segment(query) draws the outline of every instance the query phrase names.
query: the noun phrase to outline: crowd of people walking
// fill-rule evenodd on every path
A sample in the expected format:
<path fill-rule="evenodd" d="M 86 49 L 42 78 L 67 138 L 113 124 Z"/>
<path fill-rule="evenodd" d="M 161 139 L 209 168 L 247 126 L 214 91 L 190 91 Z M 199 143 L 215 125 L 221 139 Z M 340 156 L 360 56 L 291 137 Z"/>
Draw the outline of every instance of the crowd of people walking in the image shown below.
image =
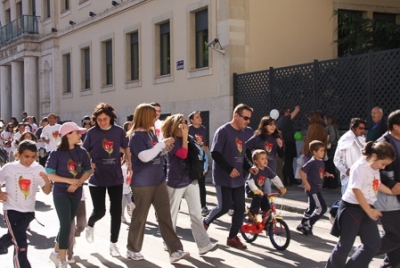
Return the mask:
<path fill-rule="evenodd" d="M 272 182 L 282 194 L 286 193 L 288 185 L 298 184 L 300 178 L 308 200 L 308 206 L 297 229 L 304 235 L 312 235 L 314 225 L 328 209 L 321 192 L 321 187 L 336 188 L 341 185 L 342 198 L 331 233 L 340 238 L 325 267 L 367 267 L 373 256 L 386 253 L 383 267 L 397 267 L 400 263 L 400 234 L 397 227 L 400 210 L 400 110 L 390 113 L 386 124 L 381 107 L 374 107 L 371 112 L 373 124 L 368 128 L 367 141 L 364 136 L 368 121 L 356 117 L 350 120 L 350 129 L 341 136 L 333 115 L 323 115 L 321 111 L 311 111 L 301 151 L 297 151 L 294 120 L 301 111 L 299 105 L 294 108 L 284 107 L 279 118 L 272 114 L 262 117 L 255 132 L 249 126 L 254 109 L 243 103 L 234 108 L 231 120 L 218 128 L 209 143 L 208 130 L 203 126 L 200 111 L 194 111 L 187 116 L 180 113 L 170 115 L 164 121 L 160 121 L 161 107 L 159 103 L 142 103 L 137 106 L 131 120 L 119 127 L 115 109 L 107 103 L 100 103 L 94 109 L 92 115 L 83 117 L 79 125 L 73 122 L 62 122 L 56 114 L 51 113 L 37 124 L 35 118 L 24 112 L 20 123 L 14 117 L 7 123 L 0 119 L 1 132 L 0 137 L 1 156 L 6 163 L 0 170 L 0 183 L 5 183 L 5 191 L 0 188 L 0 195 L 9 232 L 0 238 L 0 254 L 6 254 L 10 246 L 14 245 L 14 267 L 29 267 L 26 231 L 34 216 L 35 195 L 39 187 L 48 195 L 51 191 L 59 222 L 59 230 L 50 258 L 57 267 L 66 267 L 75 261 L 73 247 L 75 238 L 83 232 L 88 243 L 96 243 L 96 223 L 106 215 L 106 195 L 110 200 L 110 223 L 109 252 L 114 258 L 121 255 L 118 245 L 121 222 L 129 223 L 126 257 L 137 262 L 146 258 L 142 252 L 146 222 L 151 205 L 154 207 L 161 236 L 171 263 L 190 257 L 190 253 L 185 251 L 177 233 L 180 204 L 184 198 L 188 206 L 192 234 L 200 255 L 216 250 L 219 244 L 212 242 L 207 231 L 217 219 L 232 210 L 231 224 L 228 231 L 226 245 L 239 249 L 247 249 L 238 236 L 245 211 L 245 196 L 253 198 L 248 218 L 256 222 L 258 210 L 269 211 L 269 202 L 264 193 L 272 193 Z M 209 170 L 210 155 L 213 159 L 211 170 L 218 203 L 214 208 L 208 208 L 206 200 L 205 177 Z M 83 185 L 88 185 L 93 208 L 87 220 Z M 362 244 L 347 260 L 351 248 L 357 235 L 361 236 Z M 385 232 L 381 239 L 376 224 L 380 218 Z M 299 157 L 301 164 L 296 175 L 293 160 Z M 130 218 L 125 219 L 125 207 Z"/>

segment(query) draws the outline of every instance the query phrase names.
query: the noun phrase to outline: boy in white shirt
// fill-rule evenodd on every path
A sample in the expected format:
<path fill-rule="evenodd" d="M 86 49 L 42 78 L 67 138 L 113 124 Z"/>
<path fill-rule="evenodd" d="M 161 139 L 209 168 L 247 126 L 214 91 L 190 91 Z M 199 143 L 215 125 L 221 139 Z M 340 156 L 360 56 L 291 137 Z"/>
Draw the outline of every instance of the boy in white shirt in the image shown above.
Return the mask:
<path fill-rule="evenodd" d="M 49 194 L 52 187 L 43 167 L 36 162 L 37 152 L 37 147 L 35 142 L 28 140 L 24 140 L 18 146 L 16 155 L 19 160 L 6 164 L 0 171 L 0 184 L 6 183 L 6 192 L 3 192 L 0 187 L 0 199 L 3 203 L 4 215 L 8 228 L 8 233 L 4 235 L 0 238 L 0 254 L 5 254 L 9 251 L 7 249 L 13 242 L 15 247 L 14 254 L 14 267 L 31 267 L 27 257 L 27 241 L 26 230 L 30 222 L 35 218 L 35 207 L 37 187 L 41 186 L 44 193 Z"/>

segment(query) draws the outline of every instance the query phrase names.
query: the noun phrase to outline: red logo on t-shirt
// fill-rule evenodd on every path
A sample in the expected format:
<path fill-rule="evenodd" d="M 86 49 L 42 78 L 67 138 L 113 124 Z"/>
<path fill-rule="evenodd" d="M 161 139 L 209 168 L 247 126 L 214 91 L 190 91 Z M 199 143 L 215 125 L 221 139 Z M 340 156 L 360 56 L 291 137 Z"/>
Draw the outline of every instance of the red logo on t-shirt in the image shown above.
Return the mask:
<path fill-rule="evenodd" d="M 265 150 L 269 153 L 270 153 L 273 147 L 273 144 L 268 142 L 266 142 L 264 146 L 265 146 Z"/>
<path fill-rule="evenodd" d="M 321 179 L 323 179 L 325 171 L 324 172 L 324 168 L 320 168 L 319 171 L 319 175 Z"/>
<path fill-rule="evenodd" d="M 374 178 L 373 182 L 372 187 L 376 196 L 378 189 L 380 183 L 378 179 L 376 178 Z"/>
<path fill-rule="evenodd" d="M 266 180 L 266 177 L 261 175 L 258 177 L 257 178 L 257 185 L 260 187 L 262 187 L 264 184 Z"/>
<path fill-rule="evenodd" d="M 237 148 L 240 153 L 242 152 L 242 145 L 243 143 L 240 139 L 236 138 L 235 140 Z"/>

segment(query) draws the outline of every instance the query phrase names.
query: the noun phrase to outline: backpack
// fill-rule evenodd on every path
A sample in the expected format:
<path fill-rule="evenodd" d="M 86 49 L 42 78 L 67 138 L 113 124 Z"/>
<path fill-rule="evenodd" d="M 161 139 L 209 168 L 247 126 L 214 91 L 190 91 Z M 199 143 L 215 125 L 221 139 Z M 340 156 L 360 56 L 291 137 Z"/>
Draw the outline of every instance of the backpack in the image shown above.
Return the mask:
<path fill-rule="evenodd" d="M 188 154 L 186 160 L 186 165 L 188 169 L 188 174 L 190 179 L 193 180 L 198 180 L 202 178 L 203 177 L 204 163 L 204 151 L 202 157 L 200 157 L 200 153 L 202 149 L 200 147 L 193 138 L 194 137 L 190 136 L 188 138 Z"/>

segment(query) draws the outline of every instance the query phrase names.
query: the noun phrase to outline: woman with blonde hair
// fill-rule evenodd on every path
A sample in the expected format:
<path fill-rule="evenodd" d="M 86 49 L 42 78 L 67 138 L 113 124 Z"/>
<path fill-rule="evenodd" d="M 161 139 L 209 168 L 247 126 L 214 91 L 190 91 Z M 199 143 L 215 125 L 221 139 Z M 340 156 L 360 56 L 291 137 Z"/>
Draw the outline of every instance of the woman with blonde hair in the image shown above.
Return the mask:
<path fill-rule="evenodd" d="M 211 242 L 202 222 L 201 215 L 200 192 L 197 179 L 190 178 L 189 173 L 188 153 L 190 149 L 196 149 L 198 153 L 200 152 L 197 147 L 188 147 L 189 138 L 192 145 L 196 146 L 193 137 L 189 137 L 187 121 L 183 114 L 175 114 L 168 117 L 164 122 L 162 128 L 162 132 L 166 138 L 171 137 L 175 139 L 172 149 L 168 153 L 169 168 L 167 175 L 167 186 L 171 210 L 171 214 L 174 230 L 176 230 L 176 225 L 180 204 L 183 198 L 186 200 L 188 207 L 191 224 L 191 231 L 199 250 L 199 254 L 204 254 L 217 248 L 217 244 Z"/>
<path fill-rule="evenodd" d="M 137 106 L 134 113 L 134 118 L 132 126 L 127 134 L 129 138 L 129 146 L 131 153 L 132 168 L 134 172 L 132 176 L 131 183 L 132 192 L 135 198 L 136 208 L 133 212 L 129 229 L 127 249 L 127 257 L 133 260 L 143 260 L 144 258 L 140 252 L 142 248 L 146 221 L 149 210 L 152 204 L 157 214 L 160 232 L 169 250 L 171 263 L 190 256 L 188 252 L 183 251 L 183 247 L 181 242 L 175 233 L 171 218 L 169 198 L 163 169 L 164 159 L 162 155 L 171 149 L 175 140 L 171 136 L 159 142 L 153 130 L 154 124 L 156 120 L 156 109 L 151 104 L 143 103 Z"/>

